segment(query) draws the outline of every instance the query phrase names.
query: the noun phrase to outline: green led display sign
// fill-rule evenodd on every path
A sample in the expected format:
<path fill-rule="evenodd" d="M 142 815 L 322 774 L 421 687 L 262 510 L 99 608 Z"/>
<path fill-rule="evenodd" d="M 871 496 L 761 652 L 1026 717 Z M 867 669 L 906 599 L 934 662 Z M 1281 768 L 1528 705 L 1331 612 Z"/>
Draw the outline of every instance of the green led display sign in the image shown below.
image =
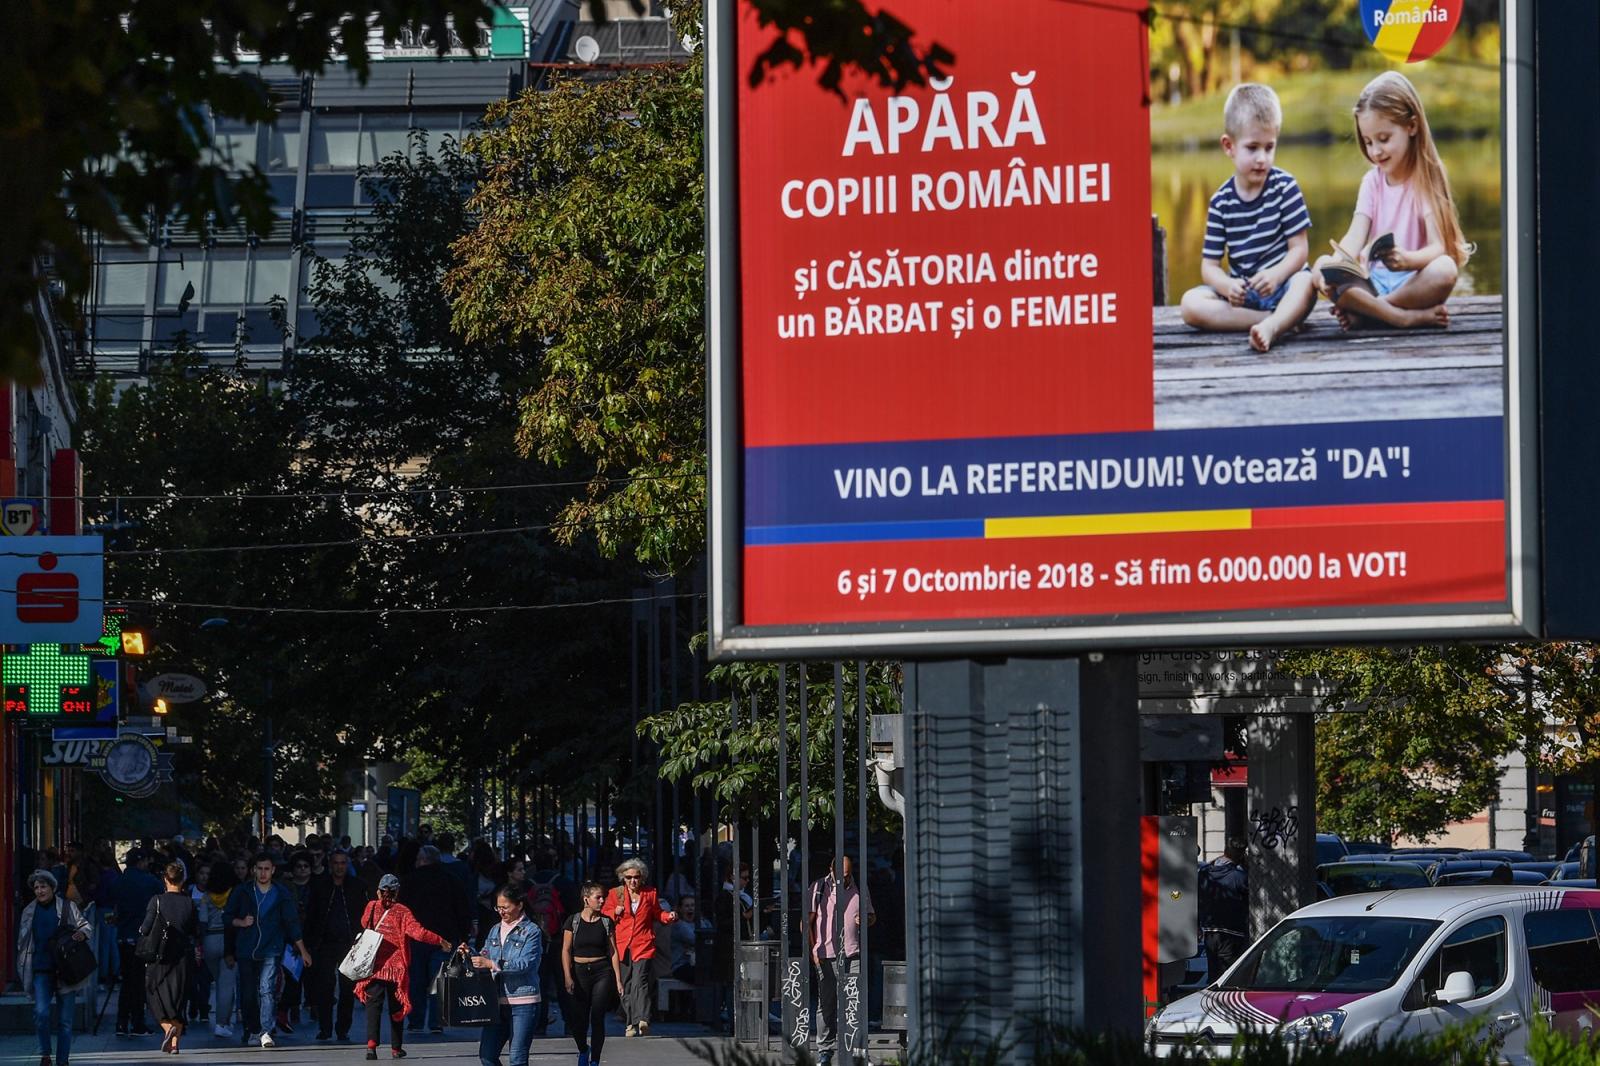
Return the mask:
<path fill-rule="evenodd" d="M 5 713 L 7 717 L 94 719 L 98 702 L 90 655 L 77 651 L 68 651 L 60 644 L 32 644 L 23 651 L 5 653 L 0 661 L 0 673 L 3 677 Z"/>
<path fill-rule="evenodd" d="M 128 611 L 126 607 L 107 606 L 103 613 L 102 635 L 97 643 L 81 645 L 81 651 L 103 656 L 120 656 L 122 649 L 122 634 L 127 622 Z"/>

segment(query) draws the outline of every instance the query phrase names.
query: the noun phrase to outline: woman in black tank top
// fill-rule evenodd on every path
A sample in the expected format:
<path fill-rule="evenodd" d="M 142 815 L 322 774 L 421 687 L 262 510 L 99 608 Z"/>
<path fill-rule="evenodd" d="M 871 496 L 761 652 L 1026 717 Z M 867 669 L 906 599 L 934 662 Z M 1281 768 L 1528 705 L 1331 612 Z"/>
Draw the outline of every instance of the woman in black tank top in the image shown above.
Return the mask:
<path fill-rule="evenodd" d="M 577 1046 L 579 1066 L 599 1066 L 605 1039 L 605 1017 L 613 1009 L 622 990 L 622 980 L 611 919 L 603 915 L 604 890 L 597 882 L 587 882 L 582 887 L 583 910 L 567 919 L 562 932 L 562 962 L 565 986 L 571 1000 L 571 1012 L 566 1024 Z"/>

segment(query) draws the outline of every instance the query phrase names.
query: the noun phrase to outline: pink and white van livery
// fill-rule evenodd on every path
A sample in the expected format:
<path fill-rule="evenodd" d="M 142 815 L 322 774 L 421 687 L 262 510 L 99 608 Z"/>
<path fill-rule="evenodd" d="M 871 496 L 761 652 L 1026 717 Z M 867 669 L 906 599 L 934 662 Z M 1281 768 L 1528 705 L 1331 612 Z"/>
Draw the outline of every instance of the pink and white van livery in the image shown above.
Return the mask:
<path fill-rule="evenodd" d="M 1551 887 L 1475 886 L 1407 890 L 1338 897 L 1293 912 L 1253 945 L 1214 985 L 1166 1006 L 1149 1023 L 1146 1034 L 1160 1052 L 1195 1044 L 1228 1056 L 1240 1031 L 1274 1031 L 1287 1040 L 1325 1043 L 1427 1035 L 1462 1022 L 1481 1019 L 1508 1064 L 1527 1064 L 1527 1025 L 1536 1016 L 1575 1036 L 1597 1023 L 1589 1005 L 1600 1006 L 1600 891 Z"/>

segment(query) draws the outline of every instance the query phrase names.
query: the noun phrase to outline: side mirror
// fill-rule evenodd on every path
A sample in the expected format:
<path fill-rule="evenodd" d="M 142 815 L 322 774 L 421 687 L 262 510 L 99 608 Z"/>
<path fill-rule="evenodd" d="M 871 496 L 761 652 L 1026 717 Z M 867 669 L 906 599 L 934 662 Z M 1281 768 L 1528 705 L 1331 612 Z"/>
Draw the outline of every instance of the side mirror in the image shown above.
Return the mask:
<path fill-rule="evenodd" d="M 1444 986 L 1429 997 L 1434 1005 L 1445 1005 L 1457 1003 L 1473 998 L 1475 991 L 1475 985 L 1472 975 L 1466 971 L 1453 971 L 1446 979 Z"/>

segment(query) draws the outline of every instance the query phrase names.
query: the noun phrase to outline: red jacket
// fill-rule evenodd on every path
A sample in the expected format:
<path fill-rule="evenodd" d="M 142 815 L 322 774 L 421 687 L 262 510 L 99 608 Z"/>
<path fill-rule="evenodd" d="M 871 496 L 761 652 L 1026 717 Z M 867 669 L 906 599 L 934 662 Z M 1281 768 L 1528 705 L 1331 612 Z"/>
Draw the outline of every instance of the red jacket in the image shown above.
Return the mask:
<path fill-rule="evenodd" d="M 630 909 L 626 897 L 626 888 L 613 889 L 604 911 L 615 921 L 615 938 L 620 959 L 637 961 L 653 958 L 655 951 L 655 923 L 672 923 L 678 919 L 675 912 L 662 909 L 655 888 L 639 889 L 639 904 L 636 911 Z"/>
<path fill-rule="evenodd" d="M 380 899 L 367 903 L 360 922 L 361 929 L 377 929 L 384 941 L 378 950 L 374 972 L 370 977 L 356 983 L 355 991 L 364 1003 L 369 1003 L 369 991 L 374 981 L 392 982 L 400 1009 L 399 1016 L 408 1014 L 412 1006 L 409 995 L 409 951 L 407 941 L 412 940 L 435 945 L 447 951 L 453 946 L 447 940 L 423 928 L 406 905 L 394 902 L 386 912 Z M 378 1009 L 377 1003 L 372 1003 L 370 1009 Z"/>

